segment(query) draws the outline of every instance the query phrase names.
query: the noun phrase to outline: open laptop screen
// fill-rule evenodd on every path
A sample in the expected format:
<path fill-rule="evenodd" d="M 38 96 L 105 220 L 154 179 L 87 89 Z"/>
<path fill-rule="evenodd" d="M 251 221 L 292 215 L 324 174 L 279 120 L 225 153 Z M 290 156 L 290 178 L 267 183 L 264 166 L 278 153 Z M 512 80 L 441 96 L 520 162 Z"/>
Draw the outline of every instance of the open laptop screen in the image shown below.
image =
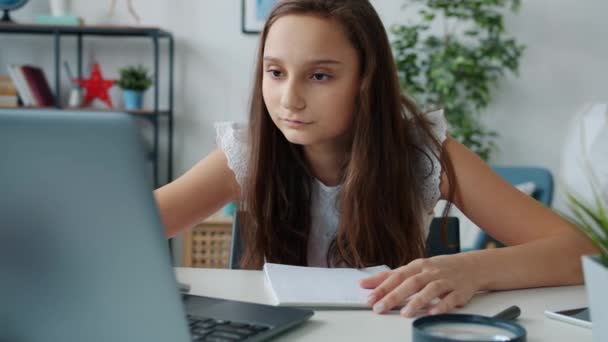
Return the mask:
<path fill-rule="evenodd" d="M 189 341 L 189 335 L 170 260 L 166 241 L 153 198 L 139 130 L 133 118 L 123 113 L 102 112 L 0 109 L 0 341 L 100 341 Z"/>

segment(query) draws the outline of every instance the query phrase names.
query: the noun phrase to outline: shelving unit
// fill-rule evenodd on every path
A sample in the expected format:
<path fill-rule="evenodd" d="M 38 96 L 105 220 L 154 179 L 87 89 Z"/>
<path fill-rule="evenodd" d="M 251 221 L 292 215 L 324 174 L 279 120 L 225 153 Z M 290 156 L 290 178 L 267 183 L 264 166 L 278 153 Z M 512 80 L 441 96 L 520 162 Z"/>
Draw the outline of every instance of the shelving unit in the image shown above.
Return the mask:
<path fill-rule="evenodd" d="M 77 77 L 83 77 L 83 38 L 88 36 L 107 37 L 138 37 L 151 39 L 153 43 L 153 54 L 154 104 L 152 110 L 126 111 L 131 114 L 148 119 L 153 124 L 153 146 L 149 156 L 153 163 L 153 174 L 155 187 L 162 185 L 159 172 L 160 156 L 159 141 L 161 118 L 166 118 L 167 144 L 167 176 L 164 183 L 172 181 L 173 157 L 173 86 L 174 42 L 172 34 L 159 28 L 151 27 L 105 26 L 61 26 L 26 24 L 0 24 L 0 34 L 47 35 L 52 36 L 54 43 L 54 77 L 55 99 L 55 109 L 72 110 L 78 110 L 82 108 L 65 108 L 61 106 L 61 39 L 67 36 L 76 38 L 77 46 Z M 168 43 L 168 108 L 159 109 L 159 73 L 160 65 L 159 56 L 161 39 L 166 39 Z M 103 111 L 103 109 L 86 108 L 86 110 L 98 110 Z M 112 111 L 121 109 L 112 109 Z"/>

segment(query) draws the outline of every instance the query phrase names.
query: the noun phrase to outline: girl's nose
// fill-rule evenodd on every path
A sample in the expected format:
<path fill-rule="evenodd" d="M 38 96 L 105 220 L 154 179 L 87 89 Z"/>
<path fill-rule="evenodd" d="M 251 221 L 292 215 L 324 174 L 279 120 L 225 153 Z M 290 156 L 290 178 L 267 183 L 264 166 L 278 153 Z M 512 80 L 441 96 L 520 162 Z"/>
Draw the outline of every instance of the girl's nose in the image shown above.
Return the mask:
<path fill-rule="evenodd" d="M 292 110 L 301 110 L 306 107 L 306 103 L 303 97 L 300 93 L 300 90 L 294 82 L 288 82 L 285 86 L 284 90 L 281 97 L 281 106 L 287 109 Z"/>

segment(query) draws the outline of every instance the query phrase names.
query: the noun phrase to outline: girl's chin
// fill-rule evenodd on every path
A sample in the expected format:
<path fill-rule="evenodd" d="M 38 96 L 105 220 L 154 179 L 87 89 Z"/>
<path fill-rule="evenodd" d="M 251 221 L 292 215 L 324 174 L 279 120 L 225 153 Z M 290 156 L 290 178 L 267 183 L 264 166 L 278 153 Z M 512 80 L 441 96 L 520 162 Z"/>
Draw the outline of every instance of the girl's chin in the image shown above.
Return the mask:
<path fill-rule="evenodd" d="M 283 130 L 283 134 L 287 141 L 293 144 L 302 145 L 309 145 L 315 142 L 308 135 L 301 132 L 294 132 L 288 129 L 287 130 Z"/>
<path fill-rule="evenodd" d="M 286 137 L 286 140 L 290 143 L 292 144 L 305 146 L 306 145 L 310 145 L 310 142 L 305 139 L 297 138 L 292 138 Z"/>

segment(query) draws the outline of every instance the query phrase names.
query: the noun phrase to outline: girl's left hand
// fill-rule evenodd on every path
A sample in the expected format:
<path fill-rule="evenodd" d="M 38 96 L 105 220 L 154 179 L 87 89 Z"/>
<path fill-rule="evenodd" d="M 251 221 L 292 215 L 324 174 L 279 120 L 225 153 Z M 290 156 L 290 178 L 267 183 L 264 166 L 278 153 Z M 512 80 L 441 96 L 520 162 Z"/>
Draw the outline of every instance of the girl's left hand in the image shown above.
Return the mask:
<path fill-rule="evenodd" d="M 460 307 L 467 303 L 479 288 L 477 281 L 476 270 L 471 255 L 463 254 L 456 255 L 445 255 L 424 259 L 417 259 L 402 267 L 375 275 L 361 280 L 360 284 L 362 288 L 373 289 L 368 298 L 368 304 L 373 306 L 373 311 L 377 313 L 383 313 L 405 303 L 406 299 L 411 299 L 401 310 L 401 316 L 412 317 L 420 310 L 431 303 L 434 299 L 439 298 L 439 302 L 430 306 L 428 310 L 428 314 L 436 314 L 448 312 L 456 307 Z"/>

